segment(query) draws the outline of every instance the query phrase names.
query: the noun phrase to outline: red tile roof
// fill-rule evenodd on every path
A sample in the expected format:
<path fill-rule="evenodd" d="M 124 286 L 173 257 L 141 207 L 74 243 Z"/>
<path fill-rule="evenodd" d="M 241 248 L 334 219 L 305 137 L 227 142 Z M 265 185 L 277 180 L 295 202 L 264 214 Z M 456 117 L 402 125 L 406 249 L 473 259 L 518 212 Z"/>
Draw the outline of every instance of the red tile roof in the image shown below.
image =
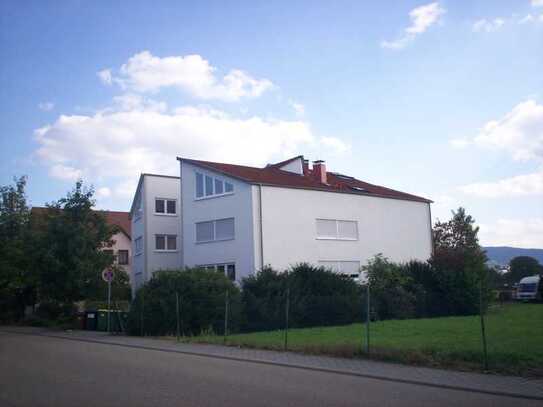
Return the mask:
<path fill-rule="evenodd" d="M 108 224 L 118 226 L 130 239 L 131 235 L 131 222 L 129 218 L 129 212 L 113 211 L 98 211 L 105 215 Z"/>
<path fill-rule="evenodd" d="M 307 175 L 297 174 L 279 169 L 277 165 L 286 164 L 294 159 L 286 160 L 280 163 L 269 165 L 263 168 L 252 167 L 181 158 L 178 159 L 194 165 L 218 172 L 231 177 L 239 179 L 252 184 L 258 184 L 290 188 L 296 188 L 317 190 L 396 199 L 429 203 L 433 202 L 428 199 L 359 180 L 355 178 L 332 172 L 327 172 L 327 184 L 320 183 L 311 173 L 311 169 Z M 303 159 L 303 156 L 299 156 L 297 158 Z"/>
<path fill-rule="evenodd" d="M 96 212 L 102 213 L 105 217 L 108 224 L 118 226 L 130 239 L 131 235 L 131 223 L 128 212 L 112 211 L 104 211 L 100 210 Z M 32 207 L 31 212 L 39 216 L 44 214 L 51 209 L 50 208 L 44 207 Z"/>

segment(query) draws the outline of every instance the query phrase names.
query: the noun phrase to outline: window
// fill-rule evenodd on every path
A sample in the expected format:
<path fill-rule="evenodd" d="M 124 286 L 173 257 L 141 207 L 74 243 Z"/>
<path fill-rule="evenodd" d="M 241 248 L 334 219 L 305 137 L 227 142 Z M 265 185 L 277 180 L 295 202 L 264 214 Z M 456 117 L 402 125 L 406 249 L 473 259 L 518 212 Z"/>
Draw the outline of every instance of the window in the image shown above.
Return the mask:
<path fill-rule="evenodd" d="M 203 174 L 199 173 L 196 173 L 196 197 L 199 198 L 203 197 L 204 193 L 204 185 Z"/>
<path fill-rule="evenodd" d="M 167 213 L 170 214 L 176 214 L 176 201 L 174 200 L 167 200 Z"/>
<path fill-rule="evenodd" d="M 196 223 L 196 242 L 199 243 L 216 241 L 227 240 L 231 240 L 235 238 L 235 223 L 234 218 L 229 218 L 223 219 Z"/>
<path fill-rule="evenodd" d="M 139 237 L 134 240 L 135 245 L 135 254 L 141 254 L 143 250 L 143 241 L 142 237 Z"/>
<path fill-rule="evenodd" d="M 344 261 L 326 260 L 322 260 L 317 263 L 321 266 L 334 272 L 347 275 L 353 278 L 358 279 L 360 276 L 360 261 Z"/>
<path fill-rule="evenodd" d="M 196 199 L 208 198 L 209 197 L 220 196 L 228 194 L 232 194 L 234 189 L 233 184 L 226 181 L 222 179 L 196 172 Z"/>
<path fill-rule="evenodd" d="M 236 277 L 235 268 L 235 264 L 228 264 L 227 266 L 227 270 L 226 274 L 228 278 L 232 281 L 235 281 Z"/>
<path fill-rule="evenodd" d="M 176 213 L 176 200 L 170 199 L 156 198 L 155 201 L 155 214 L 162 214 L 175 215 Z"/>
<path fill-rule="evenodd" d="M 176 235 L 155 235 L 155 250 L 158 251 L 175 251 L 177 250 L 176 243 Z"/>
<path fill-rule="evenodd" d="M 137 221 L 140 219 L 141 219 L 143 211 L 142 209 L 142 205 L 141 192 L 136 198 L 135 209 L 135 213 L 134 220 Z"/>
<path fill-rule="evenodd" d="M 227 219 L 223 219 L 215 221 L 215 240 L 228 240 L 234 238 L 234 218 L 229 218 Z"/>
<path fill-rule="evenodd" d="M 330 219 L 316 219 L 317 239 L 351 240 L 358 240 L 358 232 L 357 221 L 336 220 Z"/>
<path fill-rule="evenodd" d="M 110 249 L 107 249 L 102 251 L 107 255 L 112 257 L 114 261 L 114 251 Z"/>
<path fill-rule="evenodd" d="M 128 265 L 129 263 L 129 254 L 128 250 L 118 250 L 118 264 L 121 265 Z"/>
<path fill-rule="evenodd" d="M 196 266 L 207 271 L 215 271 L 226 275 L 231 281 L 235 281 L 236 278 L 235 263 L 222 263 L 218 264 L 214 264 L 202 265 Z"/>

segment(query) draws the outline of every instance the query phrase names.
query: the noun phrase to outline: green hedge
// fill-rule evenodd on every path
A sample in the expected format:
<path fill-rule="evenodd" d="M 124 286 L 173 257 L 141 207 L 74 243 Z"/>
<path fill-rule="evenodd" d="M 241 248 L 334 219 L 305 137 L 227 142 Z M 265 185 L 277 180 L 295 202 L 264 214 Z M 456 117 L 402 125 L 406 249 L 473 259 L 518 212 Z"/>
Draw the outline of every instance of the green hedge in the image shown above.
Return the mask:
<path fill-rule="evenodd" d="M 363 317 L 362 312 L 363 294 L 361 288 L 354 280 L 347 276 L 338 274 L 320 267 L 315 267 L 302 262 L 286 272 L 278 272 L 270 268 L 265 269 L 252 276 L 245 278 L 242 283 L 243 331 L 252 331 L 282 329 L 285 325 L 285 318 L 287 294 L 287 287 L 289 295 L 289 327 L 305 327 L 348 324 L 359 320 Z"/>
<path fill-rule="evenodd" d="M 151 280 L 139 289 L 131 306 L 127 323 L 127 333 L 133 335 L 175 335 L 177 326 L 176 313 L 176 293 L 179 293 L 181 333 L 185 335 L 195 335 L 205 332 L 223 333 L 224 328 L 225 296 L 228 291 L 229 313 L 229 329 L 238 330 L 240 323 L 240 296 L 239 289 L 221 273 L 197 269 L 187 269 L 181 270 L 165 270 L 155 272 Z"/>

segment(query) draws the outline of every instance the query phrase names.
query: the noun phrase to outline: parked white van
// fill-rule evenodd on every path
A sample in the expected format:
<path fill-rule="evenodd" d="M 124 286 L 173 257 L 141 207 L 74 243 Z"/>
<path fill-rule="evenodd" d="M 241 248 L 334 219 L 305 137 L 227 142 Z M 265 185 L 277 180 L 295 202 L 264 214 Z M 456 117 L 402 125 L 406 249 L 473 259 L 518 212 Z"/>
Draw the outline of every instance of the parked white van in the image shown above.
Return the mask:
<path fill-rule="evenodd" d="M 518 285 L 516 296 L 516 300 L 534 300 L 538 298 L 538 292 L 540 281 L 540 275 L 534 275 L 536 276 L 531 276 L 521 279 Z"/>

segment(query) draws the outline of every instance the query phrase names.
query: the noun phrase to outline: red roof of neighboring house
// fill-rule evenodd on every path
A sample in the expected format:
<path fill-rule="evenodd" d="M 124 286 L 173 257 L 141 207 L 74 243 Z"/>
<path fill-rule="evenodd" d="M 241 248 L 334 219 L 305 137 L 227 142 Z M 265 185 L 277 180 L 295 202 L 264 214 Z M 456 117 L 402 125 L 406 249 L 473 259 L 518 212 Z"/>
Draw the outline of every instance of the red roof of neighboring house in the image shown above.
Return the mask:
<path fill-rule="evenodd" d="M 131 222 L 129 218 L 129 212 L 99 210 L 95 212 L 100 212 L 105 216 L 106 220 L 109 225 L 114 225 L 118 227 L 130 238 L 131 236 Z M 38 215 L 43 214 L 51 208 L 44 207 L 32 207 L 32 212 Z"/>
<path fill-rule="evenodd" d="M 307 175 L 297 174 L 277 168 L 298 158 L 303 159 L 303 156 L 298 156 L 291 159 L 275 164 L 260 168 L 229 164 L 181 158 L 178 159 L 194 165 L 209 169 L 253 184 L 260 184 L 279 187 L 309 189 L 353 194 L 414 201 L 428 203 L 433 202 L 428 199 L 359 180 L 353 177 L 331 172 L 327 172 L 327 183 L 323 185 L 313 174 L 311 169 Z"/>
<path fill-rule="evenodd" d="M 108 224 L 118 226 L 130 239 L 131 235 L 131 222 L 129 218 L 129 212 L 113 211 L 98 211 L 105 215 Z"/>

